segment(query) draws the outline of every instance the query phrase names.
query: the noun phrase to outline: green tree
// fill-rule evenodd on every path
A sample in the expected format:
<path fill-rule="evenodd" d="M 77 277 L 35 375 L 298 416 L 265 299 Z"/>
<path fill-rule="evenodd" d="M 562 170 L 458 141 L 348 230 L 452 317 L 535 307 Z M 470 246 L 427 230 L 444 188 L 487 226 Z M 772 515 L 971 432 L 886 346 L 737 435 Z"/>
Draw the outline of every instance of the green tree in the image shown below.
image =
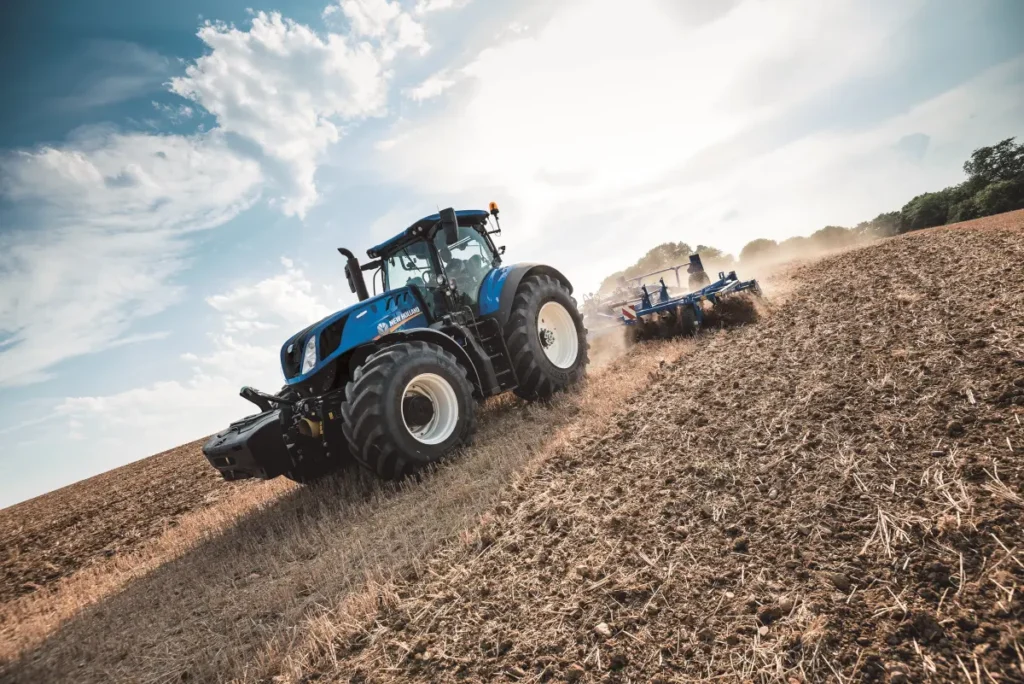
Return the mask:
<path fill-rule="evenodd" d="M 809 246 L 809 238 L 805 236 L 793 236 L 795 237 L 788 238 L 779 243 L 778 246 L 779 251 L 783 253 L 794 253 L 800 250 L 805 249 Z"/>
<path fill-rule="evenodd" d="M 900 232 L 904 232 L 937 226 L 945 224 L 948 216 L 950 207 L 954 204 L 950 193 L 951 187 L 938 192 L 925 193 L 917 196 L 910 201 L 900 210 Z"/>
<path fill-rule="evenodd" d="M 956 223 L 978 218 L 983 215 L 976 202 L 974 197 L 970 197 L 955 204 L 950 207 L 947 216 L 947 224 Z"/>
<path fill-rule="evenodd" d="M 1015 179 L 992 182 L 974 196 L 971 201 L 979 216 L 986 216 L 1024 208 L 1024 175 Z"/>
<path fill-rule="evenodd" d="M 646 253 L 634 264 L 605 278 L 600 285 L 599 291 L 605 293 L 613 291 L 620 283 L 621 278 L 629 279 L 667 267 L 687 263 L 692 252 L 690 246 L 684 242 L 668 242 L 657 245 Z"/>
<path fill-rule="evenodd" d="M 824 249 L 831 249 L 843 247 L 852 244 L 856 239 L 856 234 L 850 229 L 839 226 L 826 226 L 809 236 L 809 239 L 816 247 Z"/>
<path fill-rule="evenodd" d="M 689 255 L 693 253 L 691 248 L 686 242 L 666 242 L 651 249 L 632 266 L 626 269 L 627 277 L 635 277 L 670 265 L 674 265 L 688 261 Z"/>
<path fill-rule="evenodd" d="M 870 221 L 866 221 L 857 225 L 855 230 L 867 237 L 886 237 L 894 235 L 899 232 L 899 223 L 900 211 L 894 211 L 880 214 Z"/>
<path fill-rule="evenodd" d="M 735 266 L 735 259 L 732 255 L 712 246 L 702 245 L 698 245 L 695 250 L 700 256 L 705 269 L 709 272 L 721 270 L 726 271 L 732 270 Z"/>
<path fill-rule="evenodd" d="M 711 246 L 703 245 L 698 245 L 696 248 L 696 253 L 700 254 L 702 258 L 713 259 L 727 259 L 732 257 L 719 249 Z"/>
<path fill-rule="evenodd" d="M 747 243 L 742 249 L 739 256 L 740 262 L 748 262 L 754 259 L 765 258 L 769 258 L 778 252 L 779 246 L 774 240 L 760 238 Z"/>
<path fill-rule="evenodd" d="M 1015 137 L 1011 137 L 1003 140 L 995 145 L 977 149 L 971 154 L 971 159 L 966 162 L 963 167 L 964 172 L 968 175 L 969 181 L 980 182 L 982 186 L 1003 181 L 1011 181 L 1024 175 L 1024 144 L 1014 144 Z"/>

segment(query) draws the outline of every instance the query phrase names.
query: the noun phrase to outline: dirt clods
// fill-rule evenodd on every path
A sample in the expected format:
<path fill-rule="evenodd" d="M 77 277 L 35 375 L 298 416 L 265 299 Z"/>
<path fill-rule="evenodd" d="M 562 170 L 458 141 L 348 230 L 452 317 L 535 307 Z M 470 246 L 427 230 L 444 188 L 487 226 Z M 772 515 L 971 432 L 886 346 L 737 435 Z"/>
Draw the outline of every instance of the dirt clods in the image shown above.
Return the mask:
<path fill-rule="evenodd" d="M 433 575 L 394 587 L 398 599 L 339 640 L 347 662 L 376 667 L 375 680 L 488 681 L 512 662 L 540 681 L 688 681 L 720 678 L 739 681 L 947 681 L 978 673 L 997 681 L 1024 681 L 1020 654 L 1024 652 L 1024 464 L 1014 449 L 1024 444 L 1016 359 L 1024 355 L 1024 269 L 1006 266 L 1024 263 L 1024 213 L 905 236 L 795 269 L 793 289 L 756 324 L 699 336 L 693 353 L 666 367 L 646 390 L 621 410 L 605 432 L 568 448 L 509 502 L 509 512 L 490 521 L 497 542 L 482 554 L 452 545 L 436 553 Z M 443 650 L 444 658 L 404 661 L 388 626 L 399 621 Z M 480 639 L 512 641 L 505 655 L 479 650 Z M 459 595 L 440 608 L 433 597 L 456 585 Z M 493 592 L 479 592 L 485 577 Z"/>

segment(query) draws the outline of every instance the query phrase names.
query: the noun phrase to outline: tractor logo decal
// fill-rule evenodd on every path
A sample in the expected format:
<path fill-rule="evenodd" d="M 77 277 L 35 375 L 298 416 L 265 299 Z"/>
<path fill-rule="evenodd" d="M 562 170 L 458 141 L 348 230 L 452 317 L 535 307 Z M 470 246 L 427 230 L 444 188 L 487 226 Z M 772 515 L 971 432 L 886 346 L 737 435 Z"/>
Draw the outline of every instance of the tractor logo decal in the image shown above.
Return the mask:
<path fill-rule="evenodd" d="M 388 320 L 382 320 L 377 325 L 378 338 L 395 331 L 403 325 L 409 320 L 415 316 L 421 314 L 421 309 L 417 306 L 413 308 L 402 312 Z"/>

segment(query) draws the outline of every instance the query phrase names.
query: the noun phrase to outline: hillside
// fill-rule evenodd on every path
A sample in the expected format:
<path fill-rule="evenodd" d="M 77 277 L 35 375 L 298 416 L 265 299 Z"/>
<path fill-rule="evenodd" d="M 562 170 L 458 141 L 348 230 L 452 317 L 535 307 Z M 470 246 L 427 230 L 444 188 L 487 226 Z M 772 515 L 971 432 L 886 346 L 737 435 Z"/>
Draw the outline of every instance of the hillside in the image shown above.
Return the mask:
<path fill-rule="evenodd" d="M 797 267 L 773 280 L 766 313 L 757 325 L 708 334 L 695 342 L 649 345 L 597 369 L 584 391 L 563 396 L 547 409 L 506 400 L 488 407 L 477 445 L 421 482 L 394 490 L 350 476 L 321 487 L 300 490 L 261 483 L 230 494 L 248 502 L 221 528 L 196 537 L 158 567 L 135 575 L 63 621 L 28 634 L 16 618 L 26 598 L 5 599 L 3 624 L 4 681 L 687 681 L 715 679 L 757 681 L 1021 681 L 1024 677 L 1024 529 L 1024 211 L 913 233 Z"/>
<path fill-rule="evenodd" d="M 197 441 L 130 464 L 4 509 L 0 510 L 0 567 L 3 573 L 0 585 L 0 601 L 6 602 L 15 597 L 34 593 L 102 560 L 128 553 L 176 525 L 183 515 L 211 505 L 229 493 L 218 473 L 210 468 L 198 452 L 203 441 Z"/>

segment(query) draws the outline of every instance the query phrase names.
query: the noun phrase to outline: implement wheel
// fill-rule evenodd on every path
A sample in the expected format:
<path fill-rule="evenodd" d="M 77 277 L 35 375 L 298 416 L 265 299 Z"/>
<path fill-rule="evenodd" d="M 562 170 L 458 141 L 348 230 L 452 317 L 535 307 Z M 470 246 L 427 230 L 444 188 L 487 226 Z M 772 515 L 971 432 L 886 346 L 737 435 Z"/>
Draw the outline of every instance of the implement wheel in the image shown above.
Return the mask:
<path fill-rule="evenodd" d="M 640 319 L 634 324 L 628 327 L 628 341 L 633 344 L 637 344 L 657 338 L 659 334 L 659 328 L 657 324 L 653 322 Z"/>
<path fill-rule="evenodd" d="M 588 359 L 588 341 L 582 319 L 568 290 L 561 282 L 547 275 L 527 276 L 521 283 L 514 299 L 511 314 L 505 330 L 507 346 L 519 383 L 515 391 L 518 396 L 530 400 L 542 399 L 579 381 L 584 375 Z"/>
<path fill-rule="evenodd" d="M 692 337 L 697 334 L 699 327 L 699 323 L 695 312 L 692 306 L 685 306 L 680 308 L 680 335 L 684 337 Z"/>
<path fill-rule="evenodd" d="M 414 341 L 394 344 L 372 354 L 355 372 L 345 391 L 346 399 L 342 406 L 343 430 L 353 456 L 358 463 L 385 479 L 400 479 L 421 468 L 437 461 L 454 448 L 469 442 L 476 427 L 475 406 L 472 387 L 466 372 L 453 355 L 438 346 L 424 342 Z"/>
<path fill-rule="evenodd" d="M 658 327 L 658 337 L 664 339 L 670 339 L 679 335 L 679 321 L 677 317 L 674 313 L 669 313 L 659 318 L 656 324 Z"/>

